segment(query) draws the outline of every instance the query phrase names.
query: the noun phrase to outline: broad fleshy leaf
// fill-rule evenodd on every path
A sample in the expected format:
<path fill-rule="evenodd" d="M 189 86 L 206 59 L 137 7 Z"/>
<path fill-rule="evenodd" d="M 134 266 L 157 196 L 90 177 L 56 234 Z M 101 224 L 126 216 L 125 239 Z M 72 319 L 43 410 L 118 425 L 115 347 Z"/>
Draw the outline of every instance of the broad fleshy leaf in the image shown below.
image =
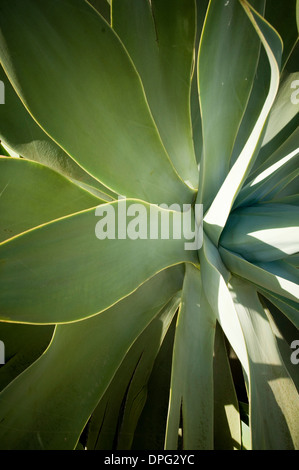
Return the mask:
<path fill-rule="evenodd" d="M 101 312 L 132 292 L 145 281 L 158 272 L 170 266 L 184 262 L 198 263 L 196 251 L 185 249 L 186 240 L 182 237 L 177 239 L 170 229 L 167 237 L 154 239 L 150 232 L 161 216 L 168 221 L 171 228 L 178 216 L 182 224 L 181 213 L 164 209 L 135 200 L 120 200 L 120 201 L 99 206 L 99 213 L 93 208 L 57 220 L 28 231 L 1 244 L 0 249 L 1 264 L 0 271 L 0 320 L 36 323 L 62 323 L 79 320 Z M 127 218 L 128 210 L 132 216 Z M 99 221 L 96 215 L 101 216 Z"/>
<path fill-rule="evenodd" d="M 299 147 L 298 149 L 299 128 L 284 142 L 284 144 L 275 151 L 270 158 L 253 173 L 250 177 L 250 181 L 243 187 L 235 201 L 234 207 L 237 207 L 268 201 L 275 198 L 284 188 L 288 188 L 291 182 L 298 177 Z"/>
<path fill-rule="evenodd" d="M 181 268 L 171 268 L 155 277 L 127 298 L 102 314 L 81 322 L 77 322 L 67 325 L 58 325 L 55 330 L 55 334 L 47 351 L 30 367 L 15 379 L 0 395 L 0 449 L 7 449 L 47 450 L 74 449 L 81 433 L 90 415 L 105 392 L 131 345 L 179 289 L 182 278 Z M 74 403 L 80 403 L 74 413 Z M 153 299 L 153 288 L 156 294 Z"/>
<path fill-rule="evenodd" d="M 230 216 L 220 239 L 220 245 L 229 250 L 237 253 L 252 262 L 274 261 L 278 259 L 282 259 L 299 251 L 299 213 L 298 208 L 292 205 L 282 204 L 260 204 L 235 210 Z"/>
<path fill-rule="evenodd" d="M 268 95 L 259 116 L 251 133 L 241 153 L 229 172 L 207 212 L 205 216 L 205 224 L 207 232 L 214 243 L 218 244 L 219 238 L 229 215 L 232 206 L 249 171 L 264 127 L 278 90 L 280 73 L 280 62 L 282 50 L 281 39 L 273 29 L 256 11 L 251 8 L 247 2 L 242 0 L 242 4 L 266 51 L 271 69 L 271 78 Z"/>
<path fill-rule="evenodd" d="M 110 2 L 107 0 L 85 0 L 94 7 L 109 24 L 110 24 L 111 18 L 111 11 Z"/>
<path fill-rule="evenodd" d="M 62 175 L 39 163 L 17 158 L 8 158 L 0 157 L 0 211 L 1 215 L 0 224 L 0 242 L 32 228 L 51 221 L 98 205 L 105 202 L 78 186 Z"/>
<path fill-rule="evenodd" d="M 40 125 L 81 167 L 116 193 L 127 197 L 140 198 L 153 203 L 192 202 L 193 191 L 180 180 L 167 156 L 147 105 L 140 79 L 132 62 L 119 39 L 104 19 L 89 4 L 79 0 L 63 0 L 59 2 L 29 0 L 25 3 L 17 0 L 2 0 L 0 7 L 0 29 L 3 40 L 0 46 L 0 59 L 7 75 L 24 104 Z M 14 56 L 13 68 L 11 60 Z M 26 57 L 22 52 L 25 48 Z"/>
<path fill-rule="evenodd" d="M 149 105 L 165 148 L 178 173 L 185 182 L 195 188 L 198 188 L 198 172 L 192 138 L 192 128 L 190 116 L 190 95 L 193 52 L 195 37 L 195 0 L 166 0 L 162 2 L 158 0 L 141 0 L 137 1 L 125 0 L 114 0 L 112 6 L 113 28 L 117 33 L 128 51 L 141 78 Z"/>
<path fill-rule="evenodd" d="M 86 185 L 91 192 L 96 189 L 103 192 L 103 196 L 109 201 L 115 199 L 115 195 L 90 175 L 83 170 L 71 157 L 49 137 L 34 120 L 17 95 L 0 64 L 0 80 L 4 83 L 6 104 L 5 106 L 0 106 L 0 119 L 1 123 L 0 130 L 0 138 L 13 151 L 24 158 L 36 161 L 48 166 L 64 175 L 81 183 Z"/>
<path fill-rule="evenodd" d="M 266 134 L 263 140 L 263 146 L 265 146 L 281 132 L 282 132 L 294 119 L 298 126 L 299 119 L 298 117 L 299 107 L 298 94 L 299 72 L 289 74 L 284 79 L 278 93 L 269 117 Z"/>
<path fill-rule="evenodd" d="M 271 1 L 267 2 L 265 14 L 266 18 L 269 22 L 278 32 L 282 38 L 284 46 L 282 61 L 283 67 L 287 63 L 290 56 L 292 52 L 298 43 L 298 27 L 294 13 L 296 10 L 296 4 L 297 0 L 290 0 L 286 3 L 285 0 L 275 0 L 274 5 Z M 297 10 L 298 12 L 298 5 Z"/>
<path fill-rule="evenodd" d="M 207 210 L 229 172 L 230 159 L 237 134 L 250 94 L 259 56 L 260 41 L 240 3 L 235 1 L 217 0 L 212 0 L 209 5 L 201 39 L 198 58 L 198 83 L 202 121 L 203 143 L 203 156 L 201 160 L 200 181 L 198 201 L 204 204 L 206 210 Z M 263 11 L 264 0 L 254 2 L 259 11 Z"/>
<path fill-rule="evenodd" d="M 281 260 L 271 262 L 257 263 L 252 263 L 248 261 L 240 255 L 227 250 L 220 246 L 219 252 L 225 264 L 231 272 L 246 279 L 256 285 L 257 285 L 294 302 L 299 302 L 298 272 L 297 269 Z"/>
<path fill-rule="evenodd" d="M 27 325 L 11 323 L 6 323 L 0 322 L 0 337 L 5 346 L 5 364 L 0 367 L 0 391 L 2 391 L 5 387 L 43 354 L 51 341 L 55 327 L 51 325 Z"/>
<path fill-rule="evenodd" d="M 202 275 L 202 282 L 206 297 L 211 307 L 227 338 L 238 357 L 246 374 L 249 374 L 245 344 L 239 321 L 227 286 L 230 276 L 230 274 L 223 262 L 217 249 L 205 234 L 204 239 L 203 246 L 199 253 L 200 264 L 200 268 Z"/>

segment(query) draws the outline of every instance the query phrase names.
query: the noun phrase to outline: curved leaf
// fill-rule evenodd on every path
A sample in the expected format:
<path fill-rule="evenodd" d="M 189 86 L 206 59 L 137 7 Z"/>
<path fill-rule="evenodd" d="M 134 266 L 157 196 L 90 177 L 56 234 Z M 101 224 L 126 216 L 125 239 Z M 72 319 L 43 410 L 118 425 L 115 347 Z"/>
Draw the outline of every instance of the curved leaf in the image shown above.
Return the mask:
<path fill-rule="evenodd" d="M 220 245 L 229 250 L 237 253 L 252 262 L 274 261 L 299 252 L 299 215 L 298 208 L 292 205 L 282 204 L 260 204 L 235 210 L 230 216 L 222 234 L 220 240 Z"/>
<path fill-rule="evenodd" d="M 206 298 L 203 291 L 200 271 L 195 267 L 187 265 L 182 294 L 181 306 L 178 316 L 174 344 L 169 407 L 165 443 L 166 450 L 177 450 L 180 415 L 182 409 L 183 429 L 183 448 L 187 450 L 213 449 L 213 356 L 216 319 Z"/>
<path fill-rule="evenodd" d="M 281 260 L 265 263 L 251 263 L 238 254 L 225 249 L 220 246 L 219 251 L 222 258 L 225 264 L 231 272 L 250 281 L 261 288 L 265 288 L 271 292 L 280 295 L 285 298 L 295 302 L 299 302 L 298 272 L 297 270 Z"/>
<path fill-rule="evenodd" d="M 127 450 L 131 448 L 135 430 L 140 414 L 145 404 L 147 396 L 147 384 L 156 358 L 180 301 L 180 294 L 174 296 L 139 336 L 131 347 L 119 368 L 101 401 L 92 415 L 88 428 L 87 449 L 108 450 L 108 449 Z"/>
<path fill-rule="evenodd" d="M 289 74 L 284 79 L 277 95 L 275 102 L 271 111 L 267 125 L 267 130 L 263 140 L 263 146 L 265 146 L 273 139 L 295 118 L 298 126 L 299 119 L 298 116 L 299 108 L 299 104 L 296 91 L 298 88 L 299 72 Z"/>
<path fill-rule="evenodd" d="M 128 51 L 141 78 L 149 105 L 164 145 L 178 173 L 186 183 L 195 188 L 198 186 L 198 172 L 192 139 L 190 112 L 190 89 L 195 33 L 195 5 L 194 0 L 166 0 L 162 2 L 158 0 L 141 0 L 137 1 L 123 0 L 114 0 L 112 6 L 113 28 L 117 33 Z"/>
<path fill-rule="evenodd" d="M 0 210 L 1 214 L 0 227 L 0 242 L 12 237 L 27 230 L 58 218 L 96 206 L 104 202 L 99 199 L 75 184 L 60 174 L 47 167 L 35 162 L 17 158 L 7 158 L 1 157 L 0 162 Z"/>
<path fill-rule="evenodd" d="M 245 0 L 242 0 L 242 4 L 257 33 L 261 40 L 267 54 L 271 69 L 271 80 L 268 95 L 260 114 L 250 135 L 241 153 L 231 169 L 208 210 L 204 220 L 206 230 L 213 242 L 217 245 L 232 206 L 242 185 L 245 180 L 251 165 L 253 157 L 270 110 L 273 104 L 278 89 L 280 73 L 280 61 L 282 49 L 281 39 L 268 23 L 255 11 L 249 5 Z"/>
<path fill-rule="evenodd" d="M 275 3 L 271 2 L 267 2 L 266 9 L 266 18 L 273 26 L 279 33 L 282 38 L 284 46 L 282 61 L 283 66 L 286 64 L 291 53 L 295 46 L 298 42 L 298 27 L 296 23 L 296 16 L 293 14 L 296 10 L 296 0 L 289 0 L 287 3 L 283 0 L 275 0 Z"/>
<path fill-rule="evenodd" d="M 13 324 L 0 322 L 0 337 L 5 345 L 5 364 L 0 367 L 0 391 L 2 390 L 13 380 L 28 367 L 39 358 L 42 353 L 47 349 L 53 335 L 54 326 L 42 325 L 31 325 Z"/>
<path fill-rule="evenodd" d="M 111 17 L 111 11 L 110 4 L 108 0 L 85 0 L 89 3 L 95 8 L 108 23 L 110 23 Z"/>
<path fill-rule="evenodd" d="M 199 201 L 208 208 L 229 172 L 230 159 L 239 127 L 245 111 L 251 90 L 259 56 L 260 42 L 258 36 L 253 34 L 253 28 L 242 7 L 238 1 L 211 0 L 202 34 L 198 58 L 198 84 L 202 119 L 203 141 L 203 156 L 201 162 L 199 194 Z M 264 0 L 254 2 L 257 8 L 263 12 Z"/>
<path fill-rule="evenodd" d="M 219 323 L 217 323 L 215 337 L 214 360 L 213 368 L 214 372 L 214 450 L 230 450 L 241 449 L 241 422 L 238 401 L 229 361 L 227 349 L 224 335 Z"/>
<path fill-rule="evenodd" d="M 6 102 L 5 106 L 0 106 L 0 119 L 1 123 L 0 130 L 0 139 L 16 153 L 27 159 L 33 160 L 48 166 L 66 176 L 89 186 L 97 189 L 104 192 L 107 196 L 108 200 L 114 199 L 114 194 L 87 173 L 48 136 L 34 120 L 26 109 L 17 95 L 0 64 L 0 80 L 5 84 L 5 94 Z"/>
<path fill-rule="evenodd" d="M 164 149 L 145 99 L 142 84 L 134 66 L 119 39 L 104 19 L 87 3 L 81 0 L 63 0 L 59 2 L 30 0 L 21 3 L 17 0 L 2 0 L 0 7 L 0 29 L 3 40 L 0 47 L 0 59 L 9 78 L 24 104 L 40 125 L 81 167 L 116 193 L 128 197 L 139 198 L 155 203 L 192 202 L 193 191 L 179 179 Z M 13 68 L 11 61 L 13 55 Z"/>
<path fill-rule="evenodd" d="M 299 442 L 297 419 L 299 408 L 299 401 L 296 389 L 281 359 L 276 340 L 266 315 L 258 299 L 256 291 L 253 287 L 239 280 L 232 278 L 230 282 L 233 288 L 231 292 L 242 327 L 248 353 L 250 373 L 249 378 L 250 404 L 250 419 L 253 450 L 290 449 L 298 448 Z"/>
<path fill-rule="evenodd" d="M 298 168 L 299 150 L 298 146 L 299 132 L 298 128 L 284 143 L 281 147 L 279 147 L 265 163 L 259 166 L 258 170 L 251 174 L 248 183 L 243 187 L 235 201 L 234 207 L 253 204 L 259 202 L 271 200 L 293 180 L 298 174 Z"/>
<path fill-rule="evenodd" d="M 0 283 L 1 287 L 0 300 L 0 320 L 35 323 L 63 323 L 78 320 L 101 312 L 131 293 L 146 280 L 167 267 L 184 262 L 198 263 L 196 251 L 185 250 L 184 239 L 176 238 L 169 231 L 169 238 L 152 238 L 150 232 L 155 221 L 162 216 L 170 219 L 170 227 L 178 215 L 181 221 L 181 213 L 163 209 L 135 200 L 121 200 L 114 203 L 100 205 L 100 215 L 94 208 L 65 217 L 31 230 L 0 244 Z M 128 230 L 122 218 L 127 216 L 127 201 L 134 210 L 137 202 L 140 214 L 133 218 L 128 217 Z M 139 225 L 146 229 L 145 233 L 140 233 L 135 227 Z M 102 229 L 98 230 L 97 224 L 101 224 Z M 101 216 L 100 220 L 96 219 L 97 214 Z"/>
<path fill-rule="evenodd" d="M 222 261 L 217 249 L 205 234 L 203 246 L 199 253 L 200 265 L 202 276 L 203 287 L 208 301 L 212 308 L 223 331 L 239 359 L 246 374 L 248 374 L 248 366 L 244 340 L 239 321 L 227 285 L 230 275 Z"/>
<path fill-rule="evenodd" d="M 102 314 L 81 322 L 57 326 L 52 342 L 46 352 L 30 367 L 20 375 L 0 394 L 0 449 L 73 450 L 90 415 L 105 392 L 127 352 L 135 340 L 156 316 L 175 293 L 181 288 L 182 272 L 180 268 L 172 268 L 161 273 L 142 286 L 130 296 Z M 156 296 L 151 295 L 154 289 Z"/>
<path fill-rule="evenodd" d="M 257 290 L 276 307 L 289 319 L 298 330 L 299 326 L 299 302 L 292 301 L 276 293 L 270 291 L 269 289 L 263 288 L 260 286 L 256 286 Z"/>
<path fill-rule="evenodd" d="M 161 347 L 154 365 L 148 384 L 148 389 L 147 400 L 144 407 L 137 426 L 132 447 L 132 450 L 142 450 L 147 449 L 156 450 L 160 450 L 164 448 L 164 442 L 169 399 L 169 390 L 171 377 L 171 370 L 173 346 L 176 323 L 176 318 L 174 318 Z"/>

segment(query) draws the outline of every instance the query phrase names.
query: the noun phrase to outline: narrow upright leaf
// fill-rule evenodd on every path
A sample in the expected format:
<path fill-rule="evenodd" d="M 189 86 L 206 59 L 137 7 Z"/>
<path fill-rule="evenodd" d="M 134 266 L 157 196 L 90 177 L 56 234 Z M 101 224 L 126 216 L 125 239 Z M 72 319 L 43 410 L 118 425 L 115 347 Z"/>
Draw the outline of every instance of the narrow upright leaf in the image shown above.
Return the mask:
<path fill-rule="evenodd" d="M 187 266 L 182 295 L 182 303 L 178 317 L 174 345 L 170 398 L 165 445 L 166 450 L 176 450 L 177 446 L 181 408 L 183 421 L 183 446 L 185 450 L 208 449 L 213 449 L 213 354 L 216 319 L 206 298 L 203 290 L 200 271 L 195 267 Z"/>
<path fill-rule="evenodd" d="M 196 189 L 198 185 L 198 173 L 192 138 L 192 132 L 190 114 L 190 88 L 194 45 L 195 41 L 195 5 L 194 0 L 163 0 L 140 0 L 136 1 L 126 0 L 113 0 L 112 7 L 113 27 L 126 47 L 133 61 L 142 80 L 149 105 L 165 147 L 177 171 L 185 182 Z"/>
<path fill-rule="evenodd" d="M 239 1 L 213 0 L 210 3 L 201 39 L 198 60 L 198 79 L 203 135 L 203 157 L 201 161 L 199 200 L 208 208 L 221 186 L 229 171 L 230 160 L 234 144 L 243 115 L 245 111 L 251 90 L 259 56 L 260 41 L 242 7 Z M 264 0 L 254 1 L 258 9 L 263 10 Z"/>
<path fill-rule="evenodd" d="M 210 236 L 213 242 L 217 245 L 222 231 L 228 217 L 230 210 L 239 191 L 248 173 L 255 150 L 258 144 L 270 110 L 272 106 L 279 86 L 280 70 L 280 62 L 282 50 L 281 40 L 277 34 L 269 24 L 254 10 L 249 5 L 245 0 L 241 1 L 247 14 L 263 44 L 267 54 L 271 69 L 271 78 L 268 95 L 260 114 L 250 135 L 240 155 L 229 172 L 211 205 L 205 217 L 205 224 L 207 232 Z"/>
<path fill-rule="evenodd" d="M 249 380 L 250 388 L 250 420 L 252 439 L 252 449 L 257 450 L 265 450 L 278 449 L 282 450 L 298 448 L 299 438 L 297 419 L 299 411 L 299 400 L 297 391 L 284 365 L 279 352 L 276 340 L 266 315 L 258 299 L 255 289 L 248 284 L 233 278 L 230 284 L 234 287 L 231 291 L 242 327 L 248 353 L 250 372 Z M 267 419 L 262 418 L 266 415 Z"/>

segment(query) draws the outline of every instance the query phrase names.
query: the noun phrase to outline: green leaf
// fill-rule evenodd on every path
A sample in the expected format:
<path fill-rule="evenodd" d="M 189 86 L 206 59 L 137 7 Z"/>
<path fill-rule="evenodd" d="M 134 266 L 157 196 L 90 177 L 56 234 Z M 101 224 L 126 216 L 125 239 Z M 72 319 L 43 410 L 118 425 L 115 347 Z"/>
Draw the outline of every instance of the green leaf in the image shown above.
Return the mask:
<path fill-rule="evenodd" d="M 101 450 L 115 449 L 122 450 L 130 450 L 137 423 L 147 398 L 147 384 L 156 358 L 180 301 L 180 294 L 174 296 L 165 307 L 152 321 L 134 342 L 116 373 L 111 383 L 92 416 L 88 428 L 88 435 L 87 448 Z"/>
<path fill-rule="evenodd" d="M 15 379 L 0 395 L 0 448 L 4 449 L 51 450 L 74 449 L 85 424 L 109 385 L 127 352 L 135 340 L 181 287 L 182 271 L 176 267 L 159 274 L 136 290 L 133 294 L 102 314 L 81 322 L 57 326 L 52 342 L 44 354 L 30 367 Z"/>
<path fill-rule="evenodd" d="M 251 437 L 250 428 L 247 424 L 242 421 L 241 420 L 242 444 L 242 450 L 252 450 L 251 441 Z"/>
<path fill-rule="evenodd" d="M 142 450 L 146 449 L 155 450 L 160 450 L 164 448 L 164 442 L 168 409 L 170 384 L 171 376 L 171 370 L 173 346 L 176 324 L 176 316 L 175 316 L 160 349 L 148 382 L 147 399 L 141 415 L 135 432 L 132 450 Z"/>
<path fill-rule="evenodd" d="M 141 78 L 149 105 L 165 148 L 178 173 L 187 184 L 194 188 L 198 188 L 198 172 L 192 139 L 190 112 L 190 88 L 195 36 L 195 5 L 194 0 L 166 0 L 162 2 L 158 0 L 140 0 L 136 2 L 129 0 L 114 0 L 112 6 L 113 28 L 117 33 L 128 51 Z"/>
<path fill-rule="evenodd" d="M 230 168 L 234 165 L 246 143 L 253 129 L 262 109 L 268 94 L 271 71 L 270 71 L 268 58 L 265 50 L 261 47 L 260 52 L 259 59 L 250 95 L 242 121 L 239 128 L 237 136 L 235 140 L 233 151 L 230 160 Z M 259 147 L 261 146 L 262 136 L 260 142 L 257 147 L 251 164 L 254 165 L 254 160 L 259 158 Z M 263 129 L 262 135 L 265 133 L 265 129 Z"/>
<path fill-rule="evenodd" d="M 283 297 L 276 293 L 274 293 L 267 289 L 263 288 L 259 286 L 256 286 L 257 290 L 276 307 L 280 310 L 297 329 L 299 328 L 299 302 L 292 301 Z"/>
<path fill-rule="evenodd" d="M 228 250 L 233 251 L 252 262 L 275 261 L 273 260 L 282 259 L 299 251 L 299 215 L 298 208 L 292 205 L 266 204 L 260 204 L 235 210 L 230 216 L 220 238 L 220 244 Z"/>
<path fill-rule="evenodd" d="M 258 299 L 256 291 L 253 287 L 233 277 L 230 282 L 232 286 L 231 292 L 242 327 L 248 353 L 250 372 L 249 378 L 250 402 L 250 420 L 253 450 L 290 449 L 298 448 L 298 433 L 297 418 L 299 410 L 299 401 L 297 392 L 281 359 L 276 340 L 266 315 Z"/>
<path fill-rule="evenodd" d="M 9 78 L 24 104 L 40 125 L 81 167 L 116 193 L 128 197 L 139 198 L 155 203 L 192 202 L 194 192 L 179 178 L 167 156 L 146 101 L 141 81 L 132 62 L 119 39 L 104 19 L 87 3 L 80 0 L 64 0 L 57 2 L 46 0 L 41 3 L 31 0 L 21 3 L 17 0 L 3 0 L 0 7 L 0 28 L 3 39 L 0 48 L 0 59 Z"/>
<path fill-rule="evenodd" d="M 297 337 L 298 331 L 294 324 L 287 317 L 280 308 L 279 309 L 271 299 L 269 302 L 269 297 L 262 295 L 261 298 L 261 302 L 267 315 L 269 321 L 273 332 L 275 336 L 281 357 L 288 372 L 296 388 L 299 393 L 299 380 L 297 364 L 292 362 L 291 357 L 293 351 L 291 347 L 295 337 Z"/>
<path fill-rule="evenodd" d="M 232 450 L 241 448 L 241 430 L 239 406 L 229 361 L 224 334 L 218 322 L 217 324 L 215 337 L 214 360 L 214 444 L 214 450 Z"/>
<path fill-rule="evenodd" d="M 291 53 L 295 46 L 298 41 L 298 30 L 294 13 L 296 10 L 296 0 L 290 0 L 286 3 L 285 0 L 275 0 L 275 2 L 267 2 L 266 9 L 266 18 L 269 22 L 278 32 L 282 38 L 284 46 L 284 49 L 282 59 L 282 63 L 286 64 Z"/>
<path fill-rule="evenodd" d="M 196 0 L 196 35 L 194 55 L 194 66 L 191 85 L 191 114 L 194 148 L 197 162 L 200 170 L 200 163 L 202 156 L 203 145 L 202 136 L 202 126 L 200 106 L 198 90 L 198 69 L 196 65 L 196 61 L 198 56 L 198 51 L 203 27 L 206 14 L 208 8 L 209 0 Z"/>
<path fill-rule="evenodd" d="M 6 148 L 5 149 L 1 142 L 0 141 L 0 155 L 2 156 L 6 156 L 10 157 L 11 156 Z"/>
<path fill-rule="evenodd" d="M 5 364 L 0 367 L 0 391 L 2 390 L 13 380 L 36 360 L 47 348 L 51 340 L 55 326 L 42 325 L 44 326 L 34 325 L 13 324 L 0 322 L 0 337 L 5 346 Z"/>
<path fill-rule="evenodd" d="M 93 6 L 101 15 L 109 24 L 110 22 L 111 13 L 110 10 L 111 10 L 110 5 L 108 0 L 87 0 L 87 2 Z"/>
<path fill-rule="evenodd" d="M 230 275 L 226 267 L 223 263 L 218 250 L 209 239 L 206 235 L 204 235 L 203 246 L 199 253 L 200 265 L 203 287 L 208 301 L 211 306 L 224 333 L 240 361 L 245 372 L 248 374 L 248 366 L 244 340 L 239 321 L 227 285 Z"/>
<path fill-rule="evenodd" d="M 273 155 L 250 176 L 250 181 L 243 187 L 235 201 L 234 207 L 253 204 L 259 202 L 264 202 L 275 198 L 278 193 L 289 185 L 292 180 L 298 175 L 298 169 L 299 151 L 298 147 L 299 129 L 297 129 L 284 143 L 281 147 L 279 147 Z"/>
<path fill-rule="evenodd" d="M 0 211 L 1 215 L 0 226 L 0 242 L 12 237 L 27 230 L 58 218 L 96 206 L 104 202 L 73 183 L 68 179 L 47 167 L 35 162 L 17 158 L 8 158 L 0 157 Z"/>
<path fill-rule="evenodd" d="M 257 159 L 253 167 L 253 173 L 255 177 L 260 171 L 259 167 L 262 165 L 261 169 L 265 169 L 268 165 L 267 161 L 274 163 L 272 155 L 277 155 L 277 150 L 282 147 L 295 132 L 298 132 L 299 119 L 298 92 L 298 74 L 295 69 L 293 74 L 285 70 L 281 76 L 279 89 L 272 109 L 269 115 L 268 121 L 264 135 L 262 145 Z M 291 151 L 297 148 L 296 143 L 294 147 Z M 297 66 L 297 60 L 295 60 L 296 64 Z"/>
<path fill-rule="evenodd" d="M 260 44 L 258 36 L 254 34 L 253 28 L 240 3 L 223 0 L 212 0 L 210 3 L 201 39 L 198 58 L 198 81 L 203 133 L 203 157 L 201 163 L 199 195 L 199 201 L 208 207 L 219 190 L 229 171 L 230 158 L 241 121 L 249 98 L 258 61 Z M 264 0 L 254 2 L 258 10 L 263 10 Z"/>
<path fill-rule="evenodd" d="M 299 205 L 299 194 L 285 195 L 287 196 L 282 195 L 281 198 L 279 193 L 274 200 L 269 202 L 274 202 L 278 204 L 284 204 L 293 205 L 298 207 Z"/>
<path fill-rule="evenodd" d="M 298 125 L 299 120 L 298 115 L 299 108 L 298 95 L 298 88 L 299 72 L 291 73 L 284 77 L 284 79 L 279 89 L 275 102 L 271 111 L 267 125 L 267 130 L 263 140 L 263 146 L 265 146 L 281 132 L 282 132 L 285 127 L 295 119 Z"/>
<path fill-rule="evenodd" d="M 298 277 L 298 272 L 297 270 L 281 260 L 265 263 L 251 263 L 238 254 L 225 249 L 220 246 L 219 250 L 221 257 L 228 268 L 231 272 L 248 280 L 254 284 L 295 302 L 298 302 L 299 298 Z"/>
<path fill-rule="evenodd" d="M 280 192 L 276 194 L 274 199 L 273 200 L 274 203 L 280 199 L 294 198 L 292 203 L 290 204 L 294 204 L 295 199 L 298 194 L 299 180 L 299 176 L 295 176 L 295 178 L 291 180 L 287 186 L 282 188 Z"/>
<path fill-rule="evenodd" d="M 174 345 L 169 407 L 165 443 L 165 449 L 170 450 L 177 450 L 181 408 L 183 423 L 183 446 L 184 450 L 213 449 L 213 356 L 216 319 L 206 299 L 203 291 L 200 271 L 191 265 L 187 265 L 182 294 L 181 307 L 178 315 Z"/>
<path fill-rule="evenodd" d="M 287 257 L 286 260 L 288 263 L 293 265 L 297 267 L 299 267 L 299 252 L 296 253 L 292 255 Z"/>
<path fill-rule="evenodd" d="M 197 252 L 185 249 L 185 239 L 176 237 L 170 230 L 164 237 L 159 230 L 160 238 L 155 239 L 151 231 L 159 219 L 169 221 L 170 229 L 177 220 L 182 223 L 181 213 L 164 209 L 136 200 L 122 200 L 117 202 L 101 205 L 98 212 L 93 208 L 50 222 L 0 244 L 0 283 L 1 287 L 0 300 L 1 320 L 35 323 L 62 323 L 78 320 L 99 313 L 132 292 L 147 279 L 167 267 L 184 262 L 198 263 Z M 162 229 L 165 224 L 160 222 Z M 127 212 L 131 211 L 132 218 Z M 96 216 L 101 216 L 99 221 Z"/>
<path fill-rule="evenodd" d="M 252 164 L 252 161 L 270 110 L 272 106 L 278 89 L 280 73 L 280 60 L 282 48 L 281 40 L 277 34 L 271 27 L 256 11 L 251 8 L 247 2 L 242 0 L 242 4 L 257 33 L 261 40 L 267 54 L 271 69 L 271 78 L 268 95 L 263 107 L 252 131 L 241 153 L 229 172 L 205 216 L 205 228 L 212 241 L 217 245 L 222 231 L 224 227 L 232 206 L 244 182 Z"/>
<path fill-rule="evenodd" d="M 49 137 L 34 120 L 22 103 L 19 97 L 12 86 L 0 63 L 0 80 L 5 84 L 5 95 L 6 101 L 5 106 L 0 106 L 0 119 L 1 123 L 0 130 L 0 138 L 11 149 L 19 155 L 27 159 L 33 160 L 48 166 L 66 176 L 88 186 L 92 192 L 92 187 L 104 192 L 109 201 L 115 198 L 114 194 L 87 173 Z"/>

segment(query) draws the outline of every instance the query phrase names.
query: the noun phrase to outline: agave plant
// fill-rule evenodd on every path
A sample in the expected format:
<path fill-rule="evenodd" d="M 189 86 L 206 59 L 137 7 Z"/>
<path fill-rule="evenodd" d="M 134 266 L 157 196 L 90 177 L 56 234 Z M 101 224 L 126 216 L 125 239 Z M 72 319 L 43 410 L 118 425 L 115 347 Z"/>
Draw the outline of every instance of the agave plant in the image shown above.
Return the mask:
<path fill-rule="evenodd" d="M 5 90 L 5 103 L 0 106 L 1 169 L 0 174 L 0 283 L 0 338 L 5 348 L 5 363 L 0 370 L 0 448 L 13 449 L 295 449 L 299 446 L 298 364 L 291 360 L 291 343 L 298 338 L 298 153 L 298 78 L 295 56 L 298 44 L 298 2 L 271 0 L 97 0 L 0 0 L 0 78 Z M 141 236 L 140 223 L 154 213 L 157 217 L 183 215 L 183 204 L 191 208 L 194 238 L 203 242 L 187 250 L 184 237 Z M 136 237 L 118 236 L 123 214 L 128 215 Z M 108 237 L 108 221 L 102 215 L 115 214 L 114 236 Z M 106 232 L 96 237 L 96 224 L 100 221 Z M 203 218 L 197 214 L 196 208 L 203 207 Z"/>

